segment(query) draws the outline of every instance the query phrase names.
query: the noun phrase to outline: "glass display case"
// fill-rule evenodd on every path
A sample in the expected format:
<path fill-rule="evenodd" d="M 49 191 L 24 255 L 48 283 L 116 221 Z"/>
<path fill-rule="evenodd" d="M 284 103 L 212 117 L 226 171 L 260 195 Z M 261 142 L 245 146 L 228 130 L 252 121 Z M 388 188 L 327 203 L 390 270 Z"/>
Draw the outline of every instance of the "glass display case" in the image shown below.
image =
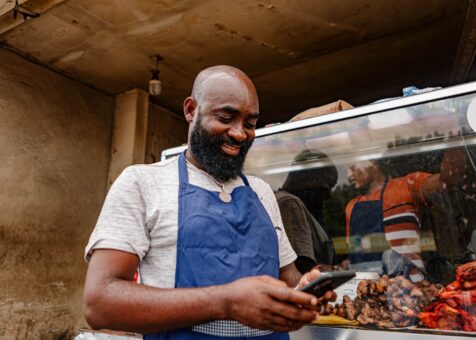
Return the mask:
<path fill-rule="evenodd" d="M 407 337 L 426 339 L 438 335 L 444 339 L 455 337 L 459 339 L 476 338 L 476 82 L 407 97 L 400 98 L 313 118 L 259 129 L 245 163 L 244 174 L 257 176 L 268 182 L 276 193 L 286 231 L 298 256 L 300 271 L 317 264 L 324 270 L 355 270 L 356 277 L 336 290 L 337 300 L 321 306 L 321 317 L 313 324 L 292 335 L 295 339 L 334 338 L 370 339 L 384 336 L 397 339 L 405 331 Z M 163 151 L 163 159 L 180 152 L 184 146 Z"/>

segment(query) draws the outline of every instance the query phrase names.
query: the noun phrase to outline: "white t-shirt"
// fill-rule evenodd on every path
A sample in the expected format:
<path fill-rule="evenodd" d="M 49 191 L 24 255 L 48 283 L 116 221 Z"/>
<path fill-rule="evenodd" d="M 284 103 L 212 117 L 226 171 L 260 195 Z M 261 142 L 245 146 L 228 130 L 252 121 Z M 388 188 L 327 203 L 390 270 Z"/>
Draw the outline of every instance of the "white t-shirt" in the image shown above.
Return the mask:
<path fill-rule="evenodd" d="M 178 156 L 165 161 L 149 165 L 136 165 L 126 168 L 113 184 L 107 196 L 95 228 L 91 236 L 85 251 L 85 257 L 88 261 L 93 249 L 114 249 L 136 254 L 140 260 L 140 278 L 142 283 L 152 286 L 164 288 L 171 288 L 175 287 L 176 248 L 178 228 L 178 189 L 179 185 L 178 170 Z M 285 233 L 276 199 L 270 186 L 259 178 L 251 176 L 247 176 L 250 186 L 256 193 L 269 215 L 278 234 L 280 267 L 286 266 L 295 260 L 296 256 Z M 189 182 L 210 191 L 220 191 L 219 187 L 207 176 L 192 166 L 187 165 Z M 240 177 L 225 183 L 225 190 L 230 192 L 236 187 L 245 185 Z"/>

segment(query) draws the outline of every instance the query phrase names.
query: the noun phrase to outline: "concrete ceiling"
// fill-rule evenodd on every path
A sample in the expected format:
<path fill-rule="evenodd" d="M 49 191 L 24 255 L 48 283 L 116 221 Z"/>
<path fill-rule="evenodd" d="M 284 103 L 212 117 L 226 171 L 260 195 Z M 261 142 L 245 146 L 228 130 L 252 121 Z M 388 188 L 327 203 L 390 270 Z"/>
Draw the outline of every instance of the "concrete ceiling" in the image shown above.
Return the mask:
<path fill-rule="evenodd" d="M 234 65 L 248 73 L 255 82 L 260 96 L 262 124 L 286 120 L 301 111 L 340 99 L 359 106 L 384 97 L 399 96 L 404 86 L 443 86 L 475 79 L 474 59 L 476 22 L 474 18 L 475 4 L 473 0 L 327 0 L 181 0 L 41 0 L 19 1 L 24 11 L 42 13 L 39 18 L 23 20 L 21 15 L 14 20 L 10 9 L 14 4 L 14 0 L 0 0 L 0 44 L 52 69 L 113 95 L 135 88 L 147 89 L 153 55 L 158 54 L 165 58 L 160 65 L 163 93 L 153 100 L 165 107 L 181 115 L 183 99 L 189 94 L 195 74 L 205 67 L 218 64 Z"/>

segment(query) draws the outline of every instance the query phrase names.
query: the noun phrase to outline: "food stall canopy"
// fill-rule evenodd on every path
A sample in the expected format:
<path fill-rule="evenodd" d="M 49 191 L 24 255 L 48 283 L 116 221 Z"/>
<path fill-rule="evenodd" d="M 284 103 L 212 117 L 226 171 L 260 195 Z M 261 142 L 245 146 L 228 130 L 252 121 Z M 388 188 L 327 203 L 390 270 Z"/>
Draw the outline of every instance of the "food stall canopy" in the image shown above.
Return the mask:
<path fill-rule="evenodd" d="M 402 87 L 414 85 L 420 88 L 442 86 L 476 80 L 474 62 L 476 25 L 474 1 L 430 0 L 395 0 L 377 1 L 369 0 L 319 1 L 311 0 L 289 1 L 229 1 L 225 6 L 221 0 L 198 1 L 194 0 L 179 1 L 67 0 L 30 0 L 19 4 L 26 11 L 40 14 L 39 18 L 13 19 L 12 11 L 0 12 L 0 46 L 14 51 L 31 60 L 112 95 L 116 95 L 135 88 L 147 91 L 155 55 L 163 57 L 159 65 L 163 92 L 150 100 L 181 115 L 183 99 L 188 95 L 195 75 L 205 67 L 218 64 L 232 65 L 244 70 L 253 80 L 258 89 L 261 111 L 260 126 L 286 121 L 297 113 L 341 99 L 355 106 L 361 106 L 381 98 L 400 96 Z M 15 1 L 5 1 L 11 7 Z"/>

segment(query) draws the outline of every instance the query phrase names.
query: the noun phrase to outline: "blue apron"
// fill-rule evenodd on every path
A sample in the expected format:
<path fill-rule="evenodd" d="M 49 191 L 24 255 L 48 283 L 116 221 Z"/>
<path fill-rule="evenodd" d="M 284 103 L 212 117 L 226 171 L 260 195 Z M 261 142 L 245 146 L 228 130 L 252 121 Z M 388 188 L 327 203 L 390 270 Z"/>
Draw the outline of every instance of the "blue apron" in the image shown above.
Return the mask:
<path fill-rule="evenodd" d="M 279 278 L 279 252 L 277 235 L 271 220 L 256 194 L 251 188 L 245 176 L 240 175 L 245 185 L 235 188 L 231 194 L 233 200 L 229 203 L 225 203 L 220 200 L 218 192 L 209 191 L 189 183 L 185 156 L 183 152 L 179 158 L 179 198 L 177 252 L 175 284 L 175 288 L 201 287 L 226 284 L 244 277 L 263 275 Z M 208 340 L 212 339 L 221 340 L 239 339 L 272 340 L 289 340 L 289 334 L 253 329 L 231 320 L 219 320 L 187 328 L 154 334 L 143 335 L 145 340 Z"/>
<path fill-rule="evenodd" d="M 358 251 L 362 237 L 372 233 L 384 233 L 383 200 L 384 193 L 387 183 L 386 179 L 381 191 L 380 196 L 378 201 L 358 201 L 354 206 L 351 213 L 350 222 L 350 243 L 358 245 L 356 251 L 350 251 L 349 256 L 351 267 L 358 270 L 369 270 L 373 269 L 371 263 L 377 264 L 381 270 L 382 252 L 372 253 L 363 253 L 362 251 Z M 367 268 L 365 263 L 369 264 Z"/>

